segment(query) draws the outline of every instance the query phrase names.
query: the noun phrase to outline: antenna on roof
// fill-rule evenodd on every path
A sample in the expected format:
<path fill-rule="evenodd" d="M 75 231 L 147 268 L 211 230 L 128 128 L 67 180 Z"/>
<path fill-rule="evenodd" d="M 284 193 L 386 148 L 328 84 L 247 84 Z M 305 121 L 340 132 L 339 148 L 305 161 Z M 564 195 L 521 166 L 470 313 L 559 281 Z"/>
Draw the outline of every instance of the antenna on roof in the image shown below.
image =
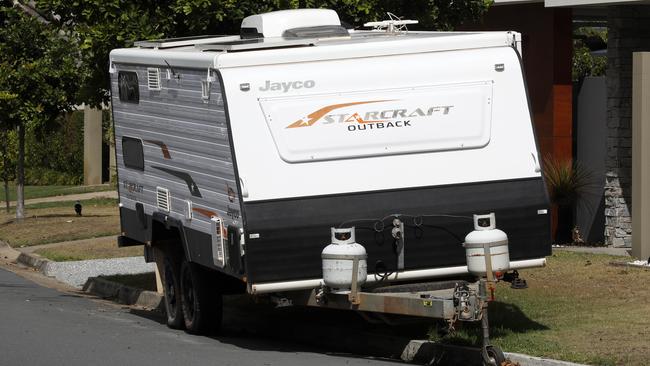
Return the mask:
<path fill-rule="evenodd" d="M 387 33 L 394 33 L 407 32 L 408 30 L 406 26 L 409 24 L 418 24 L 418 20 L 402 20 L 397 16 L 393 13 L 387 12 L 389 19 L 387 20 L 375 22 L 369 22 L 364 24 L 365 27 L 371 27 L 376 30 L 380 30 L 385 29 Z"/>
<path fill-rule="evenodd" d="M 163 59 L 164 62 L 166 63 L 170 70 L 174 78 L 179 79 L 180 79 L 180 75 L 177 75 L 177 74 L 174 69 L 167 61 L 168 60 Z"/>

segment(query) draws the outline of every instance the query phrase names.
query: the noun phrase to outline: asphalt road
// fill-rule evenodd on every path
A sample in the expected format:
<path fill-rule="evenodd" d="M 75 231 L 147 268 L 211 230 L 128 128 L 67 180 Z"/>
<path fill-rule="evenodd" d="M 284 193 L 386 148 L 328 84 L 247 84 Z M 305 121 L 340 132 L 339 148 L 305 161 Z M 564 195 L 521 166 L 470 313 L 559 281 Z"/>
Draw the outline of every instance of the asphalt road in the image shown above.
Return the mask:
<path fill-rule="evenodd" d="M 158 366 L 171 365 L 241 365 L 380 365 L 384 366 L 401 364 L 382 360 L 358 358 L 348 355 L 334 355 L 306 347 L 272 339 L 251 337 L 244 334 L 226 334 L 220 337 L 208 337 L 192 336 L 183 332 L 169 329 L 156 318 L 149 316 L 150 312 L 139 312 L 77 295 L 43 287 L 4 269 L 0 269 L 0 365 L 67 365 L 154 365 Z"/>

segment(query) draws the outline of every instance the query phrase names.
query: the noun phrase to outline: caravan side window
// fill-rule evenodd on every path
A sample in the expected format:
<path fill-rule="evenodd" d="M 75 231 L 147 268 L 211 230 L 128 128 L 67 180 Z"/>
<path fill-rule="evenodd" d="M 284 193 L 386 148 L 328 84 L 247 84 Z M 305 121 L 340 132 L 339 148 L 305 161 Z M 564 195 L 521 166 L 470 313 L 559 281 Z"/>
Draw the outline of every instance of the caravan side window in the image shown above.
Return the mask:
<path fill-rule="evenodd" d="M 122 153 L 123 157 L 124 165 L 128 168 L 139 170 L 144 170 L 144 163 L 143 148 L 142 141 L 139 139 L 128 137 L 122 137 Z"/>
<path fill-rule="evenodd" d="M 135 103 L 139 103 L 139 87 L 137 73 L 130 71 L 119 71 L 118 76 L 118 83 L 119 97 L 120 101 L 124 102 Z"/>

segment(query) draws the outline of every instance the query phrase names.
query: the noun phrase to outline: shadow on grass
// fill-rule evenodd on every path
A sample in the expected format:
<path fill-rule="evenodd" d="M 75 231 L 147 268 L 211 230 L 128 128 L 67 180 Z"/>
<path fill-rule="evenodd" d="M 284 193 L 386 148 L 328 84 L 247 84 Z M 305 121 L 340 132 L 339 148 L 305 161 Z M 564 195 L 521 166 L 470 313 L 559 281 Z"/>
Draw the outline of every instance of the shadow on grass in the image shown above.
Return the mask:
<path fill-rule="evenodd" d="M 525 313 L 517 306 L 512 304 L 495 301 L 489 304 L 489 316 L 490 326 L 499 329 L 506 330 L 517 333 L 524 333 L 533 330 L 548 330 L 549 328 L 545 325 L 537 322 L 527 317 Z"/>
<path fill-rule="evenodd" d="M 500 338 L 512 333 L 525 333 L 531 331 L 550 330 L 546 325 L 537 322 L 531 319 L 516 305 L 496 301 L 490 303 L 488 317 L 490 325 L 490 338 Z M 438 335 L 433 331 L 430 335 L 433 340 L 443 344 L 475 347 L 480 345 L 482 341 L 482 335 L 481 322 L 465 323 L 461 322 L 457 322 L 455 331 L 449 333 L 443 328 L 437 327 Z"/>

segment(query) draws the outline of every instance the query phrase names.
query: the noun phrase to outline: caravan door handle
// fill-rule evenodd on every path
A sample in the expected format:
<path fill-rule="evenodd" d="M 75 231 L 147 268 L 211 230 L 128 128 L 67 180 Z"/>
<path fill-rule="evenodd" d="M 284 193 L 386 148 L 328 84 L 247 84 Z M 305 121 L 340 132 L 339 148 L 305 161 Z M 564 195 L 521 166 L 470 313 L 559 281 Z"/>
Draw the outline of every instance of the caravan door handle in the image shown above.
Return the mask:
<path fill-rule="evenodd" d="M 247 198 L 249 195 L 247 188 L 244 182 L 243 178 L 240 177 L 239 179 L 241 191 L 241 194 L 243 198 Z"/>

